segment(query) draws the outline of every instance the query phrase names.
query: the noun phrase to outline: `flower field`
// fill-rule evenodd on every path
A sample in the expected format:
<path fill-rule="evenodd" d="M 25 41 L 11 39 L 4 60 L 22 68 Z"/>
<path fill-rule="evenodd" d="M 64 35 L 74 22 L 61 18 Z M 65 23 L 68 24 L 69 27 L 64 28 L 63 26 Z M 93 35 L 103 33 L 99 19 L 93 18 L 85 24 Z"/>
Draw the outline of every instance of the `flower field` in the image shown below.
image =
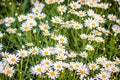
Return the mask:
<path fill-rule="evenodd" d="M 0 3 L 0 80 L 120 80 L 120 0 L 1 0 Z"/>

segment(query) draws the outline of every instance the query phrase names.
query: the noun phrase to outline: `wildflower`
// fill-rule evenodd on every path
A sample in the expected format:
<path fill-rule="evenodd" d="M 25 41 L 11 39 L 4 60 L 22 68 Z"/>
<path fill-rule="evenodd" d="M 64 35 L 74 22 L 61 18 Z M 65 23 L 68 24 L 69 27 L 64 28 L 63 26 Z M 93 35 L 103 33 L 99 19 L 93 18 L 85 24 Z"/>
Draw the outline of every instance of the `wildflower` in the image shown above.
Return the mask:
<path fill-rule="evenodd" d="M 95 1 L 91 0 L 89 1 L 87 1 L 87 5 L 90 7 L 95 7 L 97 4 L 98 3 L 94 0 Z"/>
<path fill-rule="evenodd" d="M 24 31 L 30 31 L 32 27 L 28 26 L 27 23 L 22 23 L 22 25 L 21 30 Z"/>
<path fill-rule="evenodd" d="M 33 47 L 29 49 L 29 53 L 32 54 L 38 54 L 40 52 L 40 48 L 36 47 Z"/>
<path fill-rule="evenodd" d="M 55 46 L 59 49 L 64 49 L 66 47 L 62 44 L 56 44 Z"/>
<path fill-rule="evenodd" d="M 56 49 L 56 53 L 59 54 L 65 54 L 65 49 L 57 48 Z"/>
<path fill-rule="evenodd" d="M 55 62 L 53 65 L 54 69 L 56 70 L 60 70 L 60 71 L 64 69 L 63 66 L 63 65 L 62 61 L 58 61 L 60 62 Z"/>
<path fill-rule="evenodd" d="M 99 78 L 97 79 L 108 80 L 109 80 L 110 76 L 110 73 L 104 72 L 99 73 L 98 75 L 95 75 Z"/>
<path fill-rule="evenodd" d="M 6 59 L 7 60 L 9 64 L 17 64 L 19 61 L 20 60 L 18 56 L 14 54 L 9 54 Z"/>
<path fill-rule="evenodd" d="M 73 9 L 78 9 L 82 6 L 77 2 L 74 2 L 74 1 L 70 3 L 70 7 Z"/>
<path fill-rule="evenodd" d="M 93 41 L 95 39 L 95 35 L 93 35 L 89 34 L 88 36 L 88 40 L 91 41 Z"/>
<path fill-rule="evenodd" d="M 59 74 L 57 70 L 49 70 L 47 74 L 49 78 L 54 79 L 58 78 L 58 76 Z"/>
<path fill-rule="evenodd" d="M 94 70 L 94 71 L 100 67 L 95 63 L 89 63 L 89 68 L 90 70 Z"/>
<path fill-rule="evenodd" d="M 89 16 L 93 18 L 94 18 L 95 14 L 96 13 L 92 10 L 90 8 L 87 12 L 88 16 Z"/>
<path fill-rule="evenodd" d="M 40 19 L 42 19 L 46 17 L 46 14 L 42 13 L 38 13 L 40 14 L 37 14 L 37 18 Z"/>
<path fill-rule="evenodd" d="M 53 62 L 51 62 L 53 61 L 47 58 L 43 59 L 42 58 L 41 64 L 49 66 L 51 66 Z"/>
<path fill-rule="evenodd" d="M 118 67 L 113 64 L 109 67 L 111 68 L 108 68 L 110 72 L 116 73 L 114 72 L 119 72 L 120 70 Z"/>
<path fill-rule="evenodd" d="M 77 22 L 73 24 L 73 28 L 77 30 L 78 29 L 82 29 L 83 27 L 83 25 L 79 23 L 78 24 Z"/>
<path fill-rule="evenodd" d="M 83 63 L 77 62 L 75 62 L 73 66 L 73 67 L 75 70 L 79 70 L 82 66 L 83 68 Z"/>
<path fill-rule="evenodd" d="M 73 65 L 74 67 L 74 62 L 70 62 L 68 66 L 66 67 L 71 71 L 75 70 L 74 69 Z"/>
<path fill-rule="evenodd" d="M 38 3 L 34 4 L 34 7 L 38 7 L 39 9 L 43 9 L 45 5 L 42 3 Z"/>
<path fill-rule="evenodd" d="M 6 31 L 11 34 L 12 34 L 16 33 L 17 29 L 15 28 L 7 28 L 7 30 Z"/>
<path fill-rule="evenodd" d="M 40 29 L 44 31 L 48 31 L 48 29 L 50 29 L 49 25 L 47 24 L 42 23 L 42 24 L 39 25 Z"/>
<path fill-rule="evenodd" d="M 80 37 L 82 39 L 87 39 L 87 35 L 85 34 L 81 34 Z"/>
<path fill-rule="evenodd" d="M 55 3 L 55 0 L 46 0 L 44 1 L 48 4 L 52 4 Z"/>
<path fill-rule="evenodd" d="M 65 1 L 63 0 L 57 0 L 55 1 L 59 4 Z"/>
<path fill-rule="evenodd" d="M 58 16 L 54 16 L 56 17 L 52 17 L 52 22 L 55 23 L 61 23 L 62 21 L 62 19 Z"/>
<path fill-rule="evenodd" d="M 45 36 L 49 36 L 50 34 L 51 33 L 47 30 L 45 31 L 43 31 L 43 35 Z"/>
<path fill-rule="evenodd" d="M 91 32 L 95 35 L 101 36 L 102 34 L 102 33 L 96 30 L 94 30 Z"/>
<path fill-rule="evenodd" d="M 63 44 L 67 43 L 67 38 L 66 37 L 62 35 L 58 35 L 57 39 L 59 43 L 63 43 Z"/>
<path fill-rule="evenodd" d="M 52 52 L 48 49 L 46 48 L 44 48 L 41 50 L 41 54 L 44 56 L 50 55 L 51 53 Z"/>
<path fill-rule="evenodd" d="M 115 64 L 118 65 L 120 64 L 120 60 L 117 56 L 114 60 L 115 60 Z"/>
<path fill-rule="evenodd" d="M 19 50 L 18 49 L 17 54 L 19 57 L 23 57 L 24 58 L 28 56 L 28 51 L 26 50 L 21 50 L 23 49 Z"/>
<path fill-rule="evenodd" d="M 99 15 L 95 15 L 95 17 L 94 18 L 98 21 L 96 22 L 102 23 L 106 22 L 104 21 L 106 20 Z"/>
<path fill-rule="evenodd" d="M 80 56 L 84 58 L 87 58 L 88 54 L 86 51 L 84 51 L 80 53 Z"/>
<path fill-rule="evenodd" d="M 18 17 L 18 21 L 20 21 L 20 22 L 26 19 L 26 16 L 24 15 L 19 15 Z"/>
<path fill-rule="evenodd" d="M 103 56 L 98 58 L 97 57 L 96 62 L 98 64 L 100 64 L 104 63 L 107 59 Z"/>
<path fill-rule="evenodd" d="M 35 19 L 36 18 L 36 14 L 32 13 L 28 13 L 30 14 L 27 14 L 27 19 Z"/>
<path fill-rule="evenodd" d="M 104 39 L 101 37 L 95 37 L 95 41 L 98 42 L 104 42 Z"/>
<path fill-rule="evenodd" d="M 101 32 L 105 30 L 105 28 L 99 27 L 97 27 L 97 30 Z"/>
<path fill-rule="evenodd" d="M 81 68 L 77 71 L 78 76 L 79 74 L 80 76 L 80 78 L 81 80 L 89 74 L 89 70 L 85 67 Z"/>
<path fill-rule="evenodd" d="M 4 73 L 10 77 L 12 77 L 15 71 L 13 67 L 8 67 L 10 68 L 5 68 Z"/>
<path fill-rule="evenodd" d="M 56 57 L 56 59 L 61 60 L 66 60 L 67 56 L 63 54 L 58 54 Z"/>
<path fill-rule="evenodd" d="M 26 22 L 26 24 L 30 27 L 36 26 L 37 24 L 37 22 L 33 19 L 28 19 Z"/>
<path fill-rule="evenodd" d="M 40 75 L 46 71 L 44 67 L 45 66 L 43 66 L 40 64 L 36 65 L 35 66 L 30 68 L 30 72 L 33 74 Z"/>
<path fill-rule="evenodd" d="M 7 17 L 4 19 L 5 23 L 11 24 L 12 23 L 15 21 L 15 18 L 11 17 Z"/>
<path fill-rule="evenodd" d="M 38 14 L 42 12 L 42 8 L 38 7 L 33 7 L 32 10 L 32 12 Z"/>
<path fill-rule="evenodd" d="M 112 14 L 108 14 L 108 19 L 112 21 L 115 21 L 116 20 L 116 16 Z"/>
<path fill-rule="evenodd" d="M 104 9 L 108 9 L 108 4 L 106 3 L 100 3 L 99 6 L 100 4 L 100 8 Z"/>
<path fill-rule="evenodd" d="M 88 44 L 87 44 L 85 48 L 86 50 L 90 51 L 94 50 L 93 46 Z"/>
<path fill-rule="evenodd" d="M 115 32 L 115 34 L 116 34 L 120 33 L 120 26 L 118 25 L 113 25 L 112 28 L 113 32 Z"/>
<path fill-rule="evenodd" d="M 78 55 L 74 52 L 71 52 L 71 53 L 67 55 L 71 58 L 74 58 Z"/>
<path fill-rule="evenodd" d="M 58 12 L 59 10 L 62 14 L 66 12 L 67 8 L 65 5 L 62 5 L 58 6 Z"/>
<path fill-rule="evenodd" d="M 77 13 L 76 11 L 76 15 L 80 17 L 82 17 L 86 16 L 86 12 L 82 11 L 78 11 Z"/>
<path fill-rule="evenodd" d="M 0 54 L 1 54 L 3 58 L 7 58 L 9 54 L 9 52 L 1 52 Z"/>

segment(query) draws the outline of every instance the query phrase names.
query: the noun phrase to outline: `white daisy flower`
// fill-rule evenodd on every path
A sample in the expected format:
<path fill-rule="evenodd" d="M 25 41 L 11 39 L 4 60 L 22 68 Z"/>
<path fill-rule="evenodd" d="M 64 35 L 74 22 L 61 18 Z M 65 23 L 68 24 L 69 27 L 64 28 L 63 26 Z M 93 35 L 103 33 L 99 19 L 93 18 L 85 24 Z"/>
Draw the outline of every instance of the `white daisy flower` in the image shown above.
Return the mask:
<path fill-rule="evenodd" d="M 56 0 L 46 0 L 44 1 L 48 4 L 52 4 L 56 2 Z"/>
<path fill-rule="evenodd" d="M 89 68 L 90 70 L 94 70 L 94 71 L 98 69 L 100 67 L 95 63 L 89 63 Z"/>
<path fill-rule="evenodd" d="M 32 54 L 36 54 L 40 53 L 40 48 L 38 47 L 33 47 L 29 49 L 29 53 Z"/>
<path fill-rule="evenodd" d="M 94 49 L 92 45 L 87 44 L 85 48 L 85 50 L 91 51 L 94 50 Z"/>
<path fill-rule="evenodd" d="M 88 53 L 85 51 L 84 51 L 80 53 L 80 56 L 84 58 L 87 58 L 88 57 Z"/>
<path fill-rule="evenodd" d="M 62 35 L 58 35 L 57 39 L 59 43 L 63 43 L 63 44 L 67 43 L 67 38 L 66 37 Z"/>
<path fill-rule="evenodd" d="M 40 64 L 36 65 L 35 66 L 30 68 L 30 72 L 33 74 L 40 75 L 45 72 L 46 72 L 45 67 Z"/>
<path fill-rule="evenodd" d="M 12 77 L 15 71 L 13 67 L 8 67 L 10 68 L 5 68 L 4 73 L 10 77 Z"/>
<path fill-rule="evenodd" d="M 53 65 L 53 66 L 55 70 L 59 70 L 60 71 L 64 69 L 63 66 L 63 65 L 62 61 L 58 61 L 60 62 L 55 62 Z"/>
<path fill-rule="evenodd" d="M 54 23 L 61 23 L 62 21 L 62 20 L 59 16 L 55 16 L 54 18 L 53 16 L 51 21 Z"/>
<path fill-rule="evenodd" d="M 59 73 L 58 72 L 57 70 L 53 71 L 55 70 L 50 70 L 46 73 L 48 76 L 48 77 L 55 80 L 57 78 L 58 78 Z"/>
<path fill-rule="evenodd" d="M 55 1 L 59 4 L 65 1 L 66 0 L 57 0 Z"/>
<path fill-rule="evenodd" d="M 19 57 L 23 57 L 24 58 L 28 56 L 28 51 L 26 50 L 21 50 L 23 49 L 19 50 L 18 49 L 17 54 Z"/>
<path fill-rule="evenodd" d="M 16 33 L 17 29 L 15 28 L 7 28 L 6 31 L 11 34 L 12 34 Z"/>
<path fill-rule="evenodd" d="M 20 60 L 18 56 L 14 54 L 9 54 L 7 58 L 5 59 L 7 60 L 9 64 L 17 64 L 19 61 Z"/>
<path fill-rule="evenodd" d="M 70 7 L 73 9 L 79 9 L 81 6 L 82 5 L 77 2 L 74 2 L 74 1 L 70 3 Z"/>

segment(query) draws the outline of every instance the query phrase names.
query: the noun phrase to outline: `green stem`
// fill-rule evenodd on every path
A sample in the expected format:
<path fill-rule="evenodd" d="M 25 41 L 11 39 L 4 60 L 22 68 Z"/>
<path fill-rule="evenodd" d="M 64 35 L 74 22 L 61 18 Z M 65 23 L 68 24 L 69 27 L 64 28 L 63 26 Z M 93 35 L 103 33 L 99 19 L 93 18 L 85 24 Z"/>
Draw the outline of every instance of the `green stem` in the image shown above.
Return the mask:
<path fill-rule="evenodd" d="M 21 58 L 20 63 L 20 80 L 24 80 L 22 78 L 22 70 L 23 58 Z"/>

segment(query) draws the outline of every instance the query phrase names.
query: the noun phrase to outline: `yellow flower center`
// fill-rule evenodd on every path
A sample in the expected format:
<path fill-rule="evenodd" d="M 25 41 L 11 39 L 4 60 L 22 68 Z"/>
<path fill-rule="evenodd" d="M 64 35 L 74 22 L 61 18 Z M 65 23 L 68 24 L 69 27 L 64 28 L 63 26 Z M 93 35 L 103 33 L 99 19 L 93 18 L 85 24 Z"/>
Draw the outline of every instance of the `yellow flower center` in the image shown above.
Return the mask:
<path fill-rule="evenodd" d="M 85 70 L 81 70 L 80 73 L 80 74 L 84 74 L 82 75 L 86 74 Z"/>
<path fill-rule="evenodd" d="M 28 30 L 30 29 L 26 26 L 25 25 L 24 30 Z"/>
<path fill-rule="evenodd" d="M 13 20 L 9 19 L 8 22 L 11 23 L 12 21 Z"/>
<path fill-rule="evenodd" d="M 37 68 L 37 71 L 40 72 L 43 70 L 41 68 Z"/>
<path fill-rule="evenodd" d="M 44 63 L 47 65 L 51 64 L 47 61 Z"/>
<path fill-rule="evenodd" d="M 115 71 L 117 69 L 114 67 L 110 70 Z"/>
<path fill-rule="evenodd" d="M 33 49 L 32 52 L 35 53 L 38 51 L 35 49 Z"/>
<path fill-rule="evenodd" d="M 22 52 L 21 51 L 20 56 L 24 57 L 26 55 L 24 54 L 26 53 Z"/>
<path fill-rule="evenodd" d="M 93 70 L 95 68 L 97 67 L 94 65 L 91 66 Z"/>
<path fill-rule="evenodd" d="M 102 78 L 105 78 L 108 77 L 104 74 L 103 73 Z"/>
<path fill-rule="evenodd" d="M 57 68 L 61 68 L 61 65 L 57 65 Z"/>
<path fill-rule="evenodd" d="M 72 7 L 77 8 L 77 5 L 75 4 L 72 5 L 74 6 Z"/>
<path fill-rule="evenodd" d="M 13 72 L 11 70 L 7 70 L 6 72 L 7 74 L 11 74 Z"/>
<path fill-rule="evenodd" d="M 48 53 L 48 51 L 45 51 L 44 54 L 47 55 Z"/>
<path fill-rule="evenodd" d="M 11 61 L 14 62 L 17 60 L 15 58 L 11 58 Z"/>
<path fill-rule="evenodd" d="M 60 41 L 63 42 L 64 42 L 64 38 L 60 38 Z"/>
<path fill-rule="evenodd" d="M 51 77 L 52 76 L 55 76 L 55 72 L 50 72 Z"/>

